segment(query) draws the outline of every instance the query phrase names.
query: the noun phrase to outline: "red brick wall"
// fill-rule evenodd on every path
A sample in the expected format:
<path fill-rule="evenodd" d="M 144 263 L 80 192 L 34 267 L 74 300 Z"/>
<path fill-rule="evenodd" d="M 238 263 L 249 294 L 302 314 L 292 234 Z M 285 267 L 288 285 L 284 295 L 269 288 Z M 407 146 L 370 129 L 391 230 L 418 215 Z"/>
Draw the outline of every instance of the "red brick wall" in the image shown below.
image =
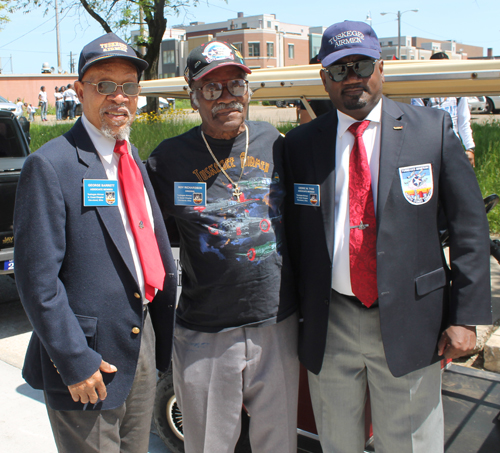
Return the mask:
<path fill-rule="evenodd" d="M 75 74 L 66 74 L 62 75 L 48 74 L 18 75 L 0 75 L 0 95 L 15 103 L 19 96 L 25 102 L 30 103 L 33 105 L 38 105 L 38 95 L 41 86 L 44 86 L 47 93 L 48 103 L 55 106 L 54 89 L 56 87 L 65 86 L 69 83 L 74 83 L 79 77 Z"/>

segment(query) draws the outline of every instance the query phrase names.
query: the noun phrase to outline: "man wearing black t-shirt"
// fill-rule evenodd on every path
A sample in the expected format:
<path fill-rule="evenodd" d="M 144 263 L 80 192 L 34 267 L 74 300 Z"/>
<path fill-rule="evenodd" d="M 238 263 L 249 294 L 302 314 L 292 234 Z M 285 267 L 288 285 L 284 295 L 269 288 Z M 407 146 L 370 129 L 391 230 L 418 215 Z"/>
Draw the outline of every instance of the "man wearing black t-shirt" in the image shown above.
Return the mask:
<path fill-rule="evenodd" d="M 173 366 L 174 387 L 183 418 L 186 453 L 233 451 L 240 433 L 242 404 L 251 415 L 250 438 L 253 452 L 296 453 L 296 431 L 298 380 L 296 298 L 282 226 L 284 184 L 281 162 L 282 138 L 277 130 L 267 123 L 245 121 L 250 96 L 246 74 L 251 73 L 237 49 L 229 44 L 213 41 L 192 50 L 188 58 L 185 77 L 190 86 L 192 107 L 200 112 L 203 124 L 182 135 L 163 141 L 148 159 L 148 168 L 165 220 L 174 218 L 179 233 L 183 274 L 181 295 L 177 312 Z"/>

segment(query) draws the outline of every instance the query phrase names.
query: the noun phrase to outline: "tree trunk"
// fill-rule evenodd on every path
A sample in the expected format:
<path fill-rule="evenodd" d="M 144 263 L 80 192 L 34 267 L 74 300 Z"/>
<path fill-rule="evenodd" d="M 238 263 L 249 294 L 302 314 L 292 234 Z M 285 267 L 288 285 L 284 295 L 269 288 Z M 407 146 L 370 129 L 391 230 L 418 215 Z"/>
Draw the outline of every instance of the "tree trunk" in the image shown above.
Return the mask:
<path fill-rule="evenodd" d="M 147 51 L 144 59 L 148 62 L 149 66 L 144 75 L 144 80 L 154 80 L 158 79 L 158 66 L 162 40 L 166 29 L 167 21 L 164 15 L 164 0 L 156 0 L 154 3 L 154 7 L 150 9 L 144 9 L 145 17 L 145 21 L 148 26 L 148 31 L 149 37 L 147 47 Z M 157 113 L 159 109 L 159 100 L 155 97 L 147 97 L 147 107 L 148 113 L 152 112 Z"/>

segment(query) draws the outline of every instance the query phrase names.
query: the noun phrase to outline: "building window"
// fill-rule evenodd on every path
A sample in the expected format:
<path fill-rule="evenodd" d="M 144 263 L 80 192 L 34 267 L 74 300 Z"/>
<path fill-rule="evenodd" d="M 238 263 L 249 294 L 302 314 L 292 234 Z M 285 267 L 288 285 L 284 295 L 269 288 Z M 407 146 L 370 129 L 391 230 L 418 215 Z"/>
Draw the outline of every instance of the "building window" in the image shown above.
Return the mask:
<path fill-rule="evenodd" d="M 388 46 L 392 46 L 393 45 L 393 41 L 388 41 Z"/>
<path fill-rule="evenodd" d="M 288 58 L 290 59 L 294 59 L 294 44 L 288 44 Z"/>
<path fill-rule="evenodd" d="M 267 28 L 272 28 L 272 26 L 271 21 L 267 21 Z"/>
<path fill-rule="evenodd" d="M 175 63 L 175 54 L 174 50 L 166 50 L 164 51 L 163 52 L 163 64 L 168 64 Z"/>
<path fill-rule="evenodd" d="M 251 42 L 249 43 L 248 44 L 248 56 L 251 57 L 259 57 L 260 55 L 260 42 Z"/>
<path fill-rule="evenodd" d="M 247 23 L 242 23 L 242 28 L 244 29 L 248 28 L 248 27 Z"/>
<path fill-rule="evenodd" d="M 232 43 L 234 47 L 236 47 L 237 50 L 242 54 L 243 54 L 242 43 L 240 42 L 235 42 L 237 43 Z"/>
<path fill-rule="evenodd" d="M 267 42 L 267 56 L 270 57 L 274 57 L 274 43 L 272 42 Z"/>

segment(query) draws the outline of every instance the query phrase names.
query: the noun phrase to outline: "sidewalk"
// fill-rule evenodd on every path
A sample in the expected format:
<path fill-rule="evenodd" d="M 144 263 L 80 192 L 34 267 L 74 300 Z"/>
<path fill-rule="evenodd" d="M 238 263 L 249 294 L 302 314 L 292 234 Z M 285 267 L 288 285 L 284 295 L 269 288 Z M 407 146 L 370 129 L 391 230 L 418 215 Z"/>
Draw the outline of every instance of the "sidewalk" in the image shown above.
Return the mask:
<path fill-rule="evenodd" d="M 0 360 L 0 386 L 3 394 L 0 413 L 0 452 L 5 453 L 57 453 L 47 414 L 42 391 L 32 389 L 24 380 L 21 375 L 21 370 Z M 150 433 L 149 453 L 171 453 L 156 434 Z"/>

